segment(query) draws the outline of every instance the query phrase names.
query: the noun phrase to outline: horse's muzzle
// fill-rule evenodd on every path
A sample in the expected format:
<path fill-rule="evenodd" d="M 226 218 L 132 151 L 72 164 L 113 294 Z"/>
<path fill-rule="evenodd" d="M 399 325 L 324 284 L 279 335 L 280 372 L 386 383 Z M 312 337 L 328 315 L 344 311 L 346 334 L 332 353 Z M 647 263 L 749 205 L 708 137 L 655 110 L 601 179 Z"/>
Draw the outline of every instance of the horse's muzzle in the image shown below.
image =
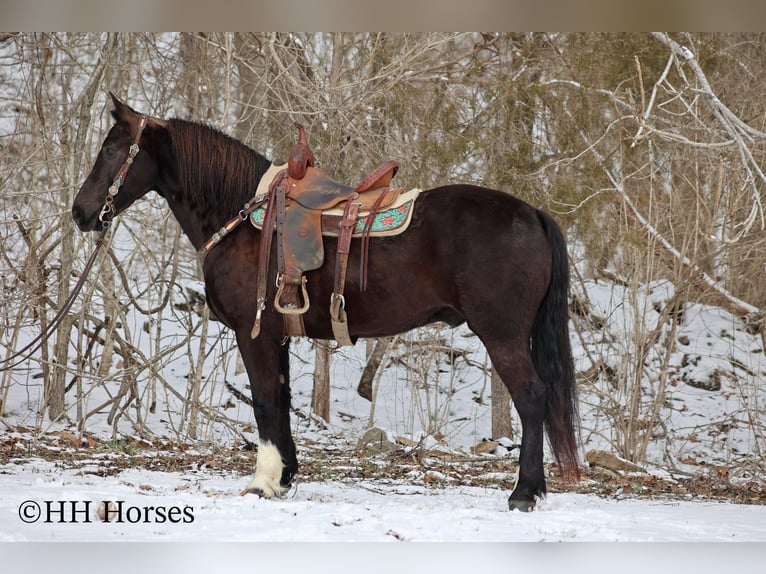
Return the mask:
<path fill-rule="evenodd" d="M 84 209 L 77 205 L 72 206 L 72 216 L 75 223 L 82 232 L 95 231 L 96 229 L 97 217 L 97 213 L 92 214 L 90 217 L 85 213 Z"/>

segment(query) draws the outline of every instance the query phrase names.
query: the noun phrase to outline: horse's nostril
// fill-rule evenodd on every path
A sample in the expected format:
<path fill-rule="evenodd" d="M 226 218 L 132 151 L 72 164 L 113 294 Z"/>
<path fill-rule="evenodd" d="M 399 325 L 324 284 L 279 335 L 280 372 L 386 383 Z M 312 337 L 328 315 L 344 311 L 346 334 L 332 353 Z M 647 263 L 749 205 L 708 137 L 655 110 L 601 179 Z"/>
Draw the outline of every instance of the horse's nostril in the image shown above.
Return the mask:
<path fill-rule="evenodd" d="M 77 206 L 73 206 L 72 209 L 72 216 L 74 220 L 78 225 L 82 223 L 84 218 L 84 214 L 83 210 L 79 207 Z"/>
<path fill-rule="evenodd" d="M 85 212 L 83 208 L 76 205 L 74 205 L 71 210 L 72 216 L 74 221 L 81 231 L 88 231 L 88 217 Z"/>

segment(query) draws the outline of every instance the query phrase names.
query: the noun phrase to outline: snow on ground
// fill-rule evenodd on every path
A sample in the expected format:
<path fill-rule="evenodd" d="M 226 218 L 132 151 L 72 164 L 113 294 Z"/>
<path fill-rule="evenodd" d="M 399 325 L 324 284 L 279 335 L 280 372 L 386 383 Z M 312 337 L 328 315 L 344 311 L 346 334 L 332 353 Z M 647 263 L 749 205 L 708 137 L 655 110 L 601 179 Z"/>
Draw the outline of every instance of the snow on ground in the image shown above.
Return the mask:
<path fill-rule="evenodd" d="M 368 542 L 391 541 L 519 542 L 526 541 L 675 541 L 679 542 L 766 541 L 766 506 L 750 506 L 708 501 L 672 500 L 604 499 L 591 495 L 559 493 L 550 495 L 533 514 L 507 511 L 507 493 L 493 488 L 463 487 L 427 488 L 400 482 L 394 484 L 366 481 L 298 482 L 283 499 L 267 500 L 251 495 L 237 496 L 247 477 L 198 472 L 171 473 L 132 469 L 106 478 L 58 469 L 54 463 L 35 460 L 4 468 L 0 477 L 0 541 L 235 541 Z M 112 501 L 115 505 L 109 516 L 116 521 L 104 523 L 96 514 L 101 501 Z"/>

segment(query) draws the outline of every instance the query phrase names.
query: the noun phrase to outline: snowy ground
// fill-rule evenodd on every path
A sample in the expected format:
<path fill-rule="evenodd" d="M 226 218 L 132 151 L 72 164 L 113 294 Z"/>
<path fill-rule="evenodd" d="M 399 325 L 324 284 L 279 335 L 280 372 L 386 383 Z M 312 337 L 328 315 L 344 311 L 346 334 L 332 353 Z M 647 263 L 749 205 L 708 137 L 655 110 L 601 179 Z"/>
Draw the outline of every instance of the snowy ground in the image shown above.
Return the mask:
<path fill-rule="evenodd" d="M 676 500 L 603 499 L 593 495 L 554 493 L 540 504 L 537 512 L 526 514 L 507 511 L 507 493 L 494 488 L 452 486 L 437 488 L 366 481 L 299 482 L 282 500 L 267 500 L 252 496 L 237 496 L 247 478 L 208 472 L 168 473 L 134 469 L 107 478 L 58 469 L 54 463 L 31 461 L 25 464 L 4 467 L 0 480 L 0 541 L 8 541 L 294 541 L 309 542 L 450 541 L 515 542 L 530 541 L 766 541 L 766 506 L 742 505 L 710 501 Z M 115 522 L 103 522 L 96 513 L 101 501 L 123 502 L 110 513 Z"/>

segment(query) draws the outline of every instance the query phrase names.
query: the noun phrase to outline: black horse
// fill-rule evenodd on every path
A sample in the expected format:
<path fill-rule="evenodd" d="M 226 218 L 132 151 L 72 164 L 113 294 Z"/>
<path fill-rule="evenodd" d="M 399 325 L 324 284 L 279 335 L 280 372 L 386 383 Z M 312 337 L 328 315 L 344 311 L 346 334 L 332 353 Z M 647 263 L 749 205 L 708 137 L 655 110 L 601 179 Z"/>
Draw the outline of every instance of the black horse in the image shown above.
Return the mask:
<path fill-rule="evenodd" d="M 517 483 L 509 499 L 510 509 L 533 510 L 537 498 L 547 493 L 543 462 L 544 426 L 563 478 L 576 479 L 579 474 L 576 438 L 577 415 L 575 381 L 568 329 L 568 258 L 562 231 L 549 215 L 506 193 L 470 185 L 449 185 L 424 191 L 416 202 L 411 226 L 401 235 L 369 239 L 367 288 L 362 294 L 355 272 L 348 275 L 345 298 L 351 339 L 390 336 L 440 320 L 454 327 L 465 322 L 485 345 L 495 368 L 509 390 L 523 425 Z M 114 216 L 153 189 L 165 198 L 187 236 L 197 249 L 244 207 L 271 162 L 235 139 L 204 125 L 177 119 L 162 120 L 141 115 L 112 95 L 114 125 L 107 134 L 95 163 L 74 201 L 71 214 L 82 231 L 100 230 Z M 260 441 L 254 476 L 244 491 L 268 497 L 284 493 L 299 469 L 289 421 L 290 390 L 288 345 L 282 317 L 269 304 L 263 313 L 260 337 L 250 338 L 256 311 L 255 292 L 260 231 L 244 224 L 216 244 L 204 260 L 203 269 L 208 305 L 218 319 L 234 331 L 249 378 Z M 326 258 L 322 267 L 307 274 L 307 288 L 311 301 L 328 301 L 333 288 L 336 238 L 324 238 Z M 306 336 L 318 339 L 333 339 L 328 306 L 316 304 L 305 315 Z M 352 243 L 349 268 L 360 264 L 357 238 Z M 276 276 L 276 255 L 271 255 L 269 277 Z M 273 301 L 275 286 L 269 281 L 268 301 Z"/>

